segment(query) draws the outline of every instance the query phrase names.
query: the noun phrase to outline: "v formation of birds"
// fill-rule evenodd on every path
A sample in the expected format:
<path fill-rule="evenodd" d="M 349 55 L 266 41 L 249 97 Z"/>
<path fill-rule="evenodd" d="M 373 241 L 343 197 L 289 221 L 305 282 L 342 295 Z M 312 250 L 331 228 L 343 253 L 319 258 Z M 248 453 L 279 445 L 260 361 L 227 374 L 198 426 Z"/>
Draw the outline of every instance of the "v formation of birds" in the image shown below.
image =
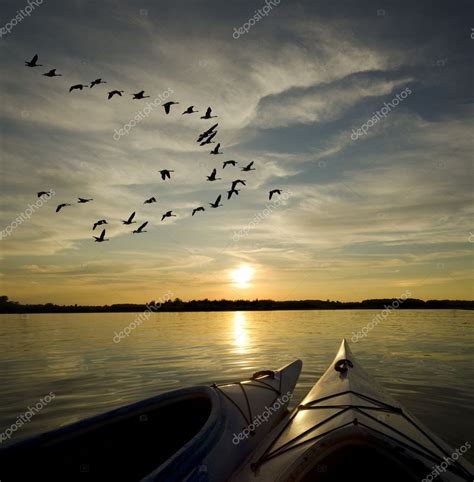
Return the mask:
<path fill-rule="evenodd" d="M 219 123 L 216 123 L 199 135 L 196 141 L 201 146 L 216 144 L 210 152 L 211 156 L 222 154 L 221 145 L 213 140 L 218 133 L 217 128 Z M 91 88 L 108 82 L 101 78 L 97 78 L 88 84 L 74 84 L 69 89 L 69 94 L 76 90 L 81 91 L 85 88 Z M 227 192 L 227 200 L 231 199 L 233 195 L 238 196 L 241 189 L 237 189 L 238 185 L 246 186 L 246 179 L 237 179 L 232 182 L 231 187 Z M 32 68 L 44 66 L 38 63 L 38 53 L 29 61 L 25 61 L 25 66 Z M 175 171 L 168 169 L 163 169 L 159 171 L 162 181 L 171 180 L 171 174 Z M 162 104 L 166 115 L 170 114 L 172 106 L 180 103 L 173 100 Z M 93 236 L 95 242 L 102 242 L 110 240 L 106 237 L 106 231 L 104 227 L 99 236 Z M 212 114 L 212 108 L 208 107 L 204 115 L 199 119 L 208 120 L 219 117 Z M 115 96 L 122 97 L 124 90 L 111 90 L 107 94 L 109 101 Z M 131 94 L 134 100 L 139 100 L 151 97 L 141 91 Z M 55 68 L 43 73 L 44 77 L 62 77 Z M 221 180 L 217 175 L 217 170 L 215 167 L 206 180 L 210 182 Z M 123 225 L 130 225 L 135 223 L 135 211 L 125 220 L 121 220 Z M 135 234 L 146 233 L 145 228 L 148 224 L 147 220 L 131 233 Z M 243 172 L 248 172 L 256 170 L 253 161 L 239 169 Z M 208 205 L 212 208 L 222 207 L 221 200 L 223 195 L 218 195 L 217 199 Z M 92 231 L 99 226 L 108 225 L 107 219 L 101 219 L 93 223 Z M 193 104 L 185 110 L 181 115 L 188 115 L 198 113 Z M 223 170 L 228 166 L 236 167 L 237 161 L 233 160 L 223 161 Z M 76 203 L 83 204 L 93 202 L 93 198 L 83 198 L 79 197 Z M 176 217 L 172 210 L 165 212 L 162 216 L 161 221 L 171 217 Z M 275 194 L 281 195 L 281 189 L 274 189 L 268 192 L 270 201 Z M 56 208 L 56 214 L 64 208 L 73 205 L 70 203 L 61 203 Z M 192 216 L 205 210 L 204 205 L 192 209 Z M 156 197 L 151 197 L 143 202 L 149 204 L 157 203 Z M 41 191 L 36 194 L 39 197 L 52 195 L 47 191 Z"/>

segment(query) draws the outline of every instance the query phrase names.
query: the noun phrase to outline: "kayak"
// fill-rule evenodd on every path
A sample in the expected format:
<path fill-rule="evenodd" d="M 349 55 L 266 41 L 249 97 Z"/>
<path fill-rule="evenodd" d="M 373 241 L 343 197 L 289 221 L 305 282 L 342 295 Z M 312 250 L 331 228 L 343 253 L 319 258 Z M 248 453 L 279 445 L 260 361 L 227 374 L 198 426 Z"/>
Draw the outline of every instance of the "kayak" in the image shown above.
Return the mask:
<path fill-rule="evenodd" d="M 268 436 L 230 480 L 234 482 L 310 482 L 334 482 L 354 480 L 385 482 L 414 482 L 441 481 L 456 482 L 473 480 L 473 467 L 462 455 L 472 447 L 469 441 L 456 449 L 451 448 L 425 427 L 369 376 L 354 357 L 346 340 L 343 340 L 336 357 L 327 370 L 302 401 Z"/>
<path fill-rule="evenodd" d="M 255 373 L 249 380 L 180 389 L 129 405 L 17 443 L 0 450 L 0 480 L 4 482 L 34 480 L 63 481 L 163 481 L 214 482 L 227 480 L 271 430 L 288 414 L 287 407 L 302 368 L 302 362 L 298 360 L 276 371 L 265 370 Z"/>

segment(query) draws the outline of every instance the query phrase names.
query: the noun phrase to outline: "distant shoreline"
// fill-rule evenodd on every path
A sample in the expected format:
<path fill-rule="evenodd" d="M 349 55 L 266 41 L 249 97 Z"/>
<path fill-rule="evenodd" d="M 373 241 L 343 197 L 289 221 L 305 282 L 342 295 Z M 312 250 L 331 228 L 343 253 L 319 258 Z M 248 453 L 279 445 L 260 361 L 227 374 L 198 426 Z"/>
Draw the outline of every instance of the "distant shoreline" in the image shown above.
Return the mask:
<path fill-rule="evenodd" d="M 118 304 L 99 306 L 85 306 L 73 305 L 63 306 L 50 303 L 44 304 L 21 304 L 10 300 L 3 295 L 0 299 L 0 314 L 68 313 L 104 313 L 153 312 L 215 312 L 238 311 L 275 311 L 320 310 L 383 310 L 397 302 L 397 298 L 383 299 L 372 299 L 359 302 L 349 302 L 314 300 L 283 301 L 265 300 L 201 300 L 183 301 L 179 299 L 170 300 L 160 304 L 153 301 L 145 304 Z M 474 300 L 422 300 L 408 298 L 394 306 L 399 310 L 412 309 L 451 309 L 474 310 Z"/>

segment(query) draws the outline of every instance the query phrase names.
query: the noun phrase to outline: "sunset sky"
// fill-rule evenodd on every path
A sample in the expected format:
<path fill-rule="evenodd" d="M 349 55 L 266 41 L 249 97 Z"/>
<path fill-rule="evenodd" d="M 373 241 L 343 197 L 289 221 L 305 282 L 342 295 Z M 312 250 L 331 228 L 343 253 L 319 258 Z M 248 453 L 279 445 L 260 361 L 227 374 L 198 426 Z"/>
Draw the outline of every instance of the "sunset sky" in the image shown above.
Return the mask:
<path fill-rule="evenodd" d="M 2 232 L 37 199 L 37 191 L 53 189 L 55 195 L 0 241 L 0 293 L 20 302 L 99 304 L 156 300 L 168 292 L 179 298 L 361 299 L 400 296 L 407 288 L 416 299 L 472 299 L 472 257 L 474 226 L 472 219 L 472 51 L 474 47 L 471 2 L 411 1 L 281 1 L 141 0 L 70 1 L 46 0 L 0 39 L 2 109 L 1 114 L 1 201 L 0 228 Z M 159 106 L 117 141 L 113 134 L 164 91 L 173 92 L 169 99 L 180 102 L 167 117 Z M 214 156 L 194 141 L 215 122 L 219 123 L 217 138 L 225 154 Z M 403 91 L 411 92 L 355 141 L 355 131 Z M 2 0 L 2 27 L 26 5 L 26 1 Z M 108 242 L 94 243 L 92 224 L 106 218 Z M 239 37 L 235 32 L 267 4 L 269 12 Z M 225 199 L 232 179 L 247 179 L 237 198 Z M 68 93 L 69 86 L 98 78 L 108 83 Z M 268 209 L 268 190 L 282 188 L 281 204 Z M 43 67 L 26 68 L 23 63 L 37 53 Z M 126 227 L 120 223 L 135 210 L 138 224 Z M 132 236 L 131 230 L 148 220 L 147 233 Z M 152 99 L 132 100 L 131 93 L 143 90 Z M 164 182 L 157 171 L 173 169 L 172 179 Z M 209 105 L 218 119 L 200 120 Z M 123 96 L 107 100 L 108 90 L 125 90 Z M 41 75 L 54 67 L 63 77 L 48 78 Z M 246 173 L 238 169 L 253 160 L 257 170 Z M 218 194 L 223 194 L 222 208 L 210 209 Z M 215 166 L 221 181 L 205 181 Z M 239 165 L 222 170 L 222 161 L 232 159 Z M 90 204 L 76 204 L 77 196 L 95 199 Z M 163 213 L 171 209 L 178 216 L 161 221 Z M 191 104 L 200 114 L 180 115 Z M 203 205 L 207 211 L 191 216 L 192 208 Z M 143 200 L 156 196 L 157 204 L 143 205 Z M 55 213 L 58 203 L 74 204 Z"/>

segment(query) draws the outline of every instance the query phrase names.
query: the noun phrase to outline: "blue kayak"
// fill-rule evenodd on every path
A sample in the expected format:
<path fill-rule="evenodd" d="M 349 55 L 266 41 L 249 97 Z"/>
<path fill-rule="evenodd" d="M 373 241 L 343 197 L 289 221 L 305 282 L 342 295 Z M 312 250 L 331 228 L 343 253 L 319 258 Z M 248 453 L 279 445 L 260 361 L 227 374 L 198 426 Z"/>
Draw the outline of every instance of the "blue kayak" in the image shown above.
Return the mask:
<path fill-rule="evenodd" d="M 302 362 L 298 360 L 276 371 L 267 370 L 255 373 L 250 379 L 226 384 L 185 388 L 162 394 L 40 435 L 4 448 L 0 450 L 0 482 L 21 482 L 41 480 L 66 482 L 83 481 L 161 481 L 216 482 L 228 479 L 265 437 L 287 415 L 287 407 L 302 368 Z"/>

